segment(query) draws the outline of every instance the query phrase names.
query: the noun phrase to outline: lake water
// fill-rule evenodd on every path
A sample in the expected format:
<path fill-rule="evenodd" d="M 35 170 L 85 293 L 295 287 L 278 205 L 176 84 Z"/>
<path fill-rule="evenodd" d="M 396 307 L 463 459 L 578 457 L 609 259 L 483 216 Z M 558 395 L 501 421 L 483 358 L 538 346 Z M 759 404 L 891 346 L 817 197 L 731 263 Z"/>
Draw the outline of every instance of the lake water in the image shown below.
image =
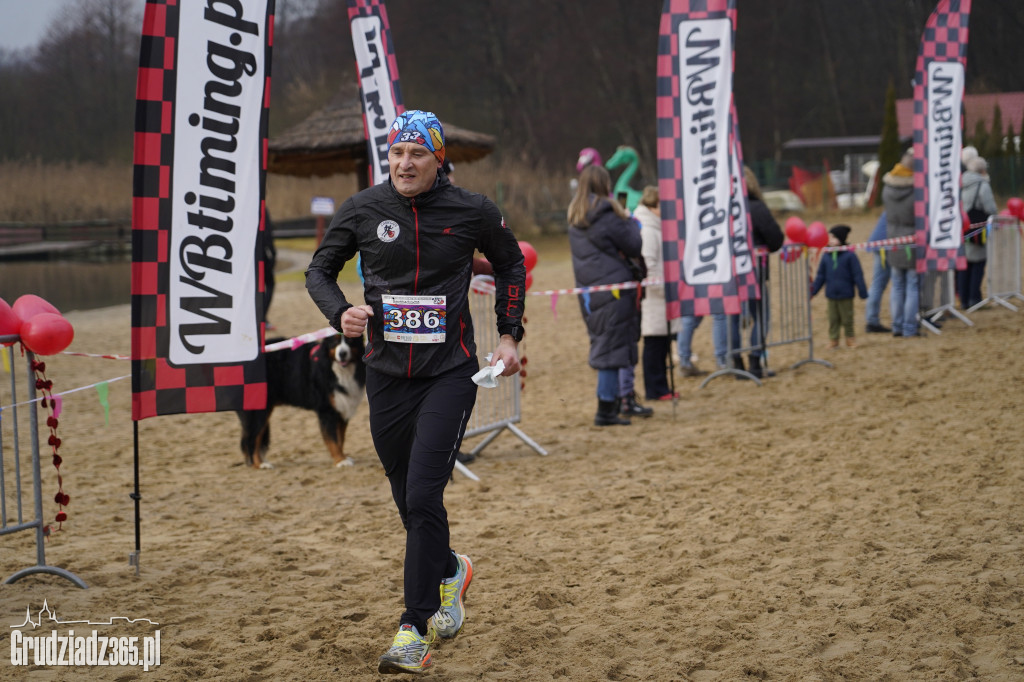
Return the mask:
<path fill-rule="evenodd" d="M 64 313 L 130 303 L 130 281 L 131 263 L 127 261 L 91 262 L 81 261 L 0 261 L 0 297 L 12 305 L 17 298 L 25 294 L 35 294 L 48 301 Z"/>

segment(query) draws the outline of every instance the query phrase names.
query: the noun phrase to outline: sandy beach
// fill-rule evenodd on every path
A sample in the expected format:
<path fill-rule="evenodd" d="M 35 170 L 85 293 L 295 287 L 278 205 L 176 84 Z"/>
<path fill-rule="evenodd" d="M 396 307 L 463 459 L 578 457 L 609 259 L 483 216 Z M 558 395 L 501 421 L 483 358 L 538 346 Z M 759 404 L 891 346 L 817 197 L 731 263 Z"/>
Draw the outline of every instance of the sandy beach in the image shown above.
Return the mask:
<path fill-rule="evenodd" d="M 760 386 L 726 377 L 709 382 L 675 377 L 681 400 L 654 404 L 655 415 L 626 427 L 593 427 L 595 374 L 587 365 L 587 338 L 575 297 L 530 296 L 522 354 L 528 358 L 520 428 L 550 453 L 542 457 L 509 432 L 490 443 L 471 466 L 479 482 L 457 473 L 446 494 L 454 548 L 473 557 L 475 570 L 464 633 L 437 650 L 429 680 L 569 680 L 1019 680 L 1024 678 L 1024 388 L 1024 315 L 994 305 L 972 314 L 973 327 L 948 319 L 940 334 L 911 340 L 862 334 L 857 348 L 826 351 L 825 298 L 812 301 L 816 353 L 833 364 L 793 366 L 807 349 L 781 347 L 770 359 L 778 374 Z M 127 561 L 134 548 L 131 387 L 125 379 L 109 382 L 109 424 L 94 388 L 65 396 L 59 428 L 69 520 L 46 544 L 47 562 L 74 572 L 90 586 L 84 591 L 55 576 L 32 576 L 0 589 L 0 680 L 372 680 L 401 613 L 404 534 L 370 441 L 365 403 L 347 433 L 353 468 L 333 468 L 311 413 L 282 408 L 273 415 L 272 471 L 244 468 L 233 413 L 164 416 L 140 421 L 142 548 L 140 574 Z M 161 630 L 161 664 L 148 672 L 127 668 L 13 667 L 8 659 L 12 627 L 45 602 L 65 620 L 148 618 L 159 626 L 118 625 L 139 635 Z M 128 305 L 65 314 L 77 332 L 69 352 L 129 355 L 130 309 Z M 129 362 L 58 354 L 45 360 L 56 393 L 128 375 Z M 269 314 L 279 334 L 296 335 L 326 326 L 300 282 L 281 282 Z M 532 292 L 573 286 L 566 246 L 553 239 L 533 242 L 540 255 Z M 0 577 L 35 563 L 31 533 L 0 536 Z M 47 517 L 54 512 L 55 473 L 44 457 L 44 498 Z M 710 324 L 703 324 L 694 341 L 703 366 L 711 365 Z M 853 217 L 851 243 L 865 241 L 874 219 Z M 863 301 L 856 301 L 858 332 L 863 329 Z M 7 374 L 0 400 L 10 402 Z M 870 278 L 870 257 L 859 255 Z"/>

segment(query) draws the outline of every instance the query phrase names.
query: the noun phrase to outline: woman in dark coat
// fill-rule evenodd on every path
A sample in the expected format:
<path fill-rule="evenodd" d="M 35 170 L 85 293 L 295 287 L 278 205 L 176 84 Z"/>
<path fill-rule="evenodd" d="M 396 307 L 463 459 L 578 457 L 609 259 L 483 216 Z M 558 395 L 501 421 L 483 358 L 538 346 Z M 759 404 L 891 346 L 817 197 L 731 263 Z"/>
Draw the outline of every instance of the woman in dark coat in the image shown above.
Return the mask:
<path fill-rule="evenodd" d="M 576 287 L 585 287 L 634 281 L 628 258 L 640 258 L 642 244 L 640 230 L 624 209 L 610 197 L 611 181 L 607 170 L 601 166 L 590 165 L 581 173 L 577 189 L 568 209 L 569 236 Z M 620 368 L 635 366 L 638 361 L 638 342 L 640 335 L 640 313 L 639 302 L 641 289 L 617 291 L 591 291 L 580 295 L 580 304 L 590 338 L 589 365 L 598 371 L 596 425 L 605 426 L 631 423 L 619 415 L 618 377 Z"/>
<path fill-rule="evenodd" d="M 750 373 L 759 379 L 774 376 L 774 372 L 761 365 L 770 321 L 768 257 L 763 255 L 755 260 L 762 299 L 747 301 L 744 305 L 753 323 L 750 333 Z M 766 204 L 757 177 L 749 167 L 744 166 L 744 177 L 747 189 L 748 211 L 753 245 L 757 251 L 766 250 L 772 254 L 781 248 L 785 240 L 785 235 Z M 742 354 L 736 350 L 743 346 L 740 330 L 741 315 L 732 315 L 730 319 L 730 346 L 733 351 L 732 362 L 734 368 L 745 370 Z M 738 379 L 747 377 L 737 375 Z"/>

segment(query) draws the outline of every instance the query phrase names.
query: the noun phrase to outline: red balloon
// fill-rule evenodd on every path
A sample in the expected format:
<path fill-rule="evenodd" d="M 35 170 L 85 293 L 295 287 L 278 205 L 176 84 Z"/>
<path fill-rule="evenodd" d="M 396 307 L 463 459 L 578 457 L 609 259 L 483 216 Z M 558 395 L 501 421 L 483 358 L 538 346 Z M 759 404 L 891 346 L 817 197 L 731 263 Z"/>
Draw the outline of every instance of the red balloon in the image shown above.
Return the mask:
<path fill-rule="evenodd" d="M 51 313 L 60 316 L 61 314 L 57 308 L 44 299 L 36 295 L 30 294 L 26 294 L 19 297 L 13 305 L 13 310 L 23 323 L 31 319 L 36 315 L 42 313 Z"/>
<path fill-rule="evenodd" d="M 537 263 L 538 257 L 536 250 L 528 242 L 520 241 L 519 245 L 524 257 L 524 265 L 527 272 L 529 273 Z"/>
<path fill-rule="evenodd" d="M 0 298 L 0 336 L 11 335 L 18 335 L 22 324 L 21 320 L 6 301 Z M 11 345 L 12 342 L 3 345 Z"/>
<path fill-rule="evenodd" d="M 527 272 L 525 282 L 526 289 L 528 292 L 532 285 L 533 277 L 531 272 Z"/>
<path fill-rule="evenodd" d="M 792 241 L 786 241 L 783 245 L 780 251 L 780 256 L 784 263 L 791 263 L 797 260 L 800 256 L 803 249 L 803 245 Z"/>
<path fill-rule="evenodd" d="M 1021 219 L 1024 219 L 1024 201 L 1020 198 L 1014 197 L 1007 200 L 1007 207 L 1012 214 Z"/>
<path fill-rule="evenodd" d="M 815 221 L 810 224 L 807 229 L 807 245 L 813 248 L 821 248 L 827 246 L 828 242 L 828 232 L 826 226 L 821 221 Z"/>
<path fill-rule="evenodd" d="M 44 312 L 36 315 L 22 324 L 20 333 L 22 341 L 27 348 L 38 355 L 53 355 L 59 353 L 68 347 L 74 338 L 74 331 L 71 323 L 59 314 Z"/>
<path fill-rule="evenodd" d="M 785 227 L 785 234 L 793 243 L 800 244 L 806 243 L 807 235 L 807 228 L 803 220 L 798 216 L 791 216 L 786 220 Z"/>

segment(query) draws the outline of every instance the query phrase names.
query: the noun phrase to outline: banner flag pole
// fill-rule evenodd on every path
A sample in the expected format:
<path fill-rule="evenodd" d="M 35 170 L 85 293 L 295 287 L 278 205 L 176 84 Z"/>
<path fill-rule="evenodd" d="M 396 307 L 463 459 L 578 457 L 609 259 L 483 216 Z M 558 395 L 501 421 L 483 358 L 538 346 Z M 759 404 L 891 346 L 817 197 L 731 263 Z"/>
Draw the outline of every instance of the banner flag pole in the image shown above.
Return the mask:
<path fill-rule="evenodd" d="M 132 409 L 135 466 L 136 550 L 132 558 L 137 571 L 141 541 L 138 420 L 168 414 L 261 409 L 266 405 L 266 375 L 262 349 L 265 341 L 263 240 L 267 238 L 265 201 L 271 57 L 275 0 L 213 3 L 147 0 L 141 31 L 135 114 L 132 222 L 131 314 Z"/>

